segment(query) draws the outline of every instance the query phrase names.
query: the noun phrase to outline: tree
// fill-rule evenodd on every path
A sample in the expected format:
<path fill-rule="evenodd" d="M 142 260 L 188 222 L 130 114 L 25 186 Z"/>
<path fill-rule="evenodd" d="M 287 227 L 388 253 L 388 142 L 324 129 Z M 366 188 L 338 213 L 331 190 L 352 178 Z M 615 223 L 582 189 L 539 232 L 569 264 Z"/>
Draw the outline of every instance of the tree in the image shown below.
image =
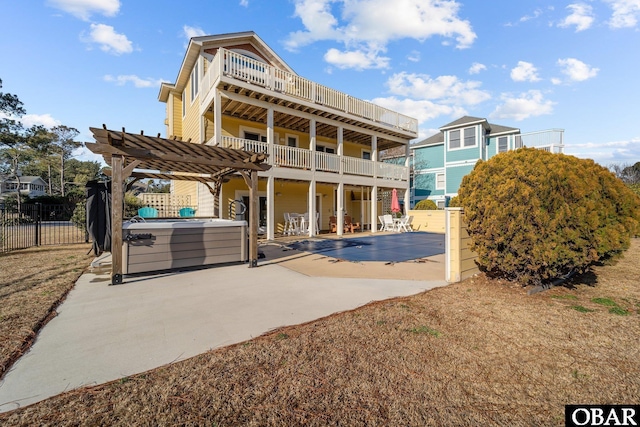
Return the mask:
<path fill-rule="evenodd" d="M 0 92 L 0 145 L 11 146 L 18 142 L 23 128 L 22 124 L 18 119 L 26 113 L 22 103 L 16 95 Z M 0 78 L 0 90 L 2 87 L 2 81 Z"/>
<path fill-rule="evenodd" d="M 65 196 L 65 161 L 70 158 L 73 151 L 82 145 L 82 143 L 74 140 L 79 134 L 79 131 L 74 128 L 61 125 L 50 129 L 53 136 L 52 141 L 52 150 L 60 152 L 60 181 L 61 195 Z"/>
<path fill-rule="evenodd" d="M 457 203 L 463 207 L 473 250 L 478 253 L 478 262 L 484 270 L 516 281 L 524 285 L 545 283 L 574 272 L 584 271 L 594 262 L 605 260 L 620 254 L 629 247 L 631 238 L 640 231 L 640 199 L 620 180 L 610 172 L 593 161 L 531 148 L 525 148 L 496 155 L 487 161 L 479 161 L 471 173 L 464 177 L 458 193 Z"/>
<path fill-rule="evenodd" d="M 640 162 L 636 162 L 634 165 L 626 164 L 612 164 L 607 167 L 612 172 L 627 185 L 640 184 Z"/>

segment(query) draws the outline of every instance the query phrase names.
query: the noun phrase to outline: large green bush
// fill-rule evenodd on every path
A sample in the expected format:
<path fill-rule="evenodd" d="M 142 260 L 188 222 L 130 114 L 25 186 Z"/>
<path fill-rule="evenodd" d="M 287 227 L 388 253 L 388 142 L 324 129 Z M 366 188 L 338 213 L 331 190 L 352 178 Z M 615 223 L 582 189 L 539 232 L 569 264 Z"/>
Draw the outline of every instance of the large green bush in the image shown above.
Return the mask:
<path fill-rule="evenodd" d="M 463 178 L 457 201 L 464 209 L 472 242 L 472 249 L 477 252 L 481 268 L 523 284 L 541 284 L 574 271 L 583 271 L 594 262 L 619 254 L 629 246 L 630 240 L 640 229 L 640 199 L 608 170 L 592 161 L 530 148 L 526 148 L 497 155 L 487 161 L 479 161 L 472 172 Z"/>
<path fill-rule="evenodd" d="M 424 199 L 420 201 L 414 206 L 415 211 L 416 210 L 436 210 L 438 209 L 436 203 L 433 201 L 428 199 Z"/>

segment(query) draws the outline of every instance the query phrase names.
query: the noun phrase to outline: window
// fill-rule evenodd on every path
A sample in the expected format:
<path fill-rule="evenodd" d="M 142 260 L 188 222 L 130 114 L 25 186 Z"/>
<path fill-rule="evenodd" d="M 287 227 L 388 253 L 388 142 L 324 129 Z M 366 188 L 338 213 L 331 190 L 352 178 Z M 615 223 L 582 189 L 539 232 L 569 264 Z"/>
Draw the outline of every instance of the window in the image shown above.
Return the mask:
<path fill-rule="evenodd" d="M 464 147 L 472 147 L 476 145 L 476 131 L 475 127 L 470 127 L 472 128 L 465 128 L 464 131 Z"/>
<path fill-rule="evenodd" d="M 523 146 L 522 138 L 521 135 L 516 135 L 515 140 L 515 149 L 522 148 Z"/>
<path fill-rule="evenodd" d="M 449 149 L 455 149 L 460 148 L 460 130 L 449 131 Z"/>
<path fill-rule="evenodd" d="M 335 148 L 331 147 L 328 147 L 320 145 L 316 145 L 316 151 L 319 151 L 328 153 L 335 154 Z"/>
<path fill-rule="evenodd" d="M 362 159 L 367 160 L 371 160 L 371 152 L 366 150 L 362 150 Z"/>
<path fill-rule="evenodd" d="M 508 141 L 507 137 L 499 137 L 498 140 L 498 153 L 505 152 L 508 150 Z"/>
<path fill-rule="evenodd" d="M 262 136 L 258 133 L 245 131 L 244 134 L 244 139 L 255 141 L 267 142 L 266 141 L 266 136 Z"/>
<path fill-rule="evenodd" d="M 437 173 L 436 176 L 436 190 L 444 190 L 445 188 L 445 174 L 443 173 Z"/>
<path fill-rule="evenodd" d="M 200 67 L 199 60 L 197 60 L 195 65 L 191 73 L 191 79 L 190 77 L 191 85 L 191 96 L 190 101 L 193 102 L 199 91 L 199 65 Z"/>
<path fill-rule="evenodd" d="M 297 147 L 298 145 L 298 138 L 295 136 L 287 136 L 286 142 L 287 140 L 287 146 L 292 147 Z"/>

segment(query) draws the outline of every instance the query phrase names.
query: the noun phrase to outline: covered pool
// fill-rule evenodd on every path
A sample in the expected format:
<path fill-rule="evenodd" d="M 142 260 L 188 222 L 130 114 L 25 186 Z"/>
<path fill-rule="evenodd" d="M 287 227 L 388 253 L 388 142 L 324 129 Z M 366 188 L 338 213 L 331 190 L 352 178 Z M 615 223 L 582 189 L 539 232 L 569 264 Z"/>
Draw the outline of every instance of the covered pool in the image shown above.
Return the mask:
<path fill-rule="evenodd" d="M 291 243 L 286 245 L 292 249 L 309 252 L 348 261 L 369 261 L 400 262 L 424 258 L 445 253 L 445 235 L 441 234 L 422 232 L 410 232 L 406 233 L 389 234 L 337 239 L 329 239 L 315 238 Z"/>

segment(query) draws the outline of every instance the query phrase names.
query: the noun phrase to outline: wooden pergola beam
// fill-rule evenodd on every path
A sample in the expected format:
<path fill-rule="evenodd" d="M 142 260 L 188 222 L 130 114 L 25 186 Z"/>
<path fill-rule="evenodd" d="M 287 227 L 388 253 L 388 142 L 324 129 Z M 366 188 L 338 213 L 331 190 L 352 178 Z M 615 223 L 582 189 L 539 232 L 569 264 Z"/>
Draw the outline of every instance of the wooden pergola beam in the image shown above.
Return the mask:
<path fill-rule="evenodd" d="M 271 166 L 264 163 L 268 156 L 262 153 L 188 143 L 183 141 L 147 136 L 142 132 L 138 135 L 125 132 L 107 130 L 103 124 L 103 129 L 91 128 L 97 143 L 85 143 L 93 153 L 102 154 L 106 162 L 111 165 L 112 186 L 112 284 L 122 283 L 123 260 L 122 255 L 123 238 L 122 234 L 125 182 L 128 177 L 197 181 L 206 185 L 211 193 L 217 197 L 220 192 L 222 183 L 228 175 L 239 173 L 244 179 L 250 191 L 249 246 L 249 267 L 256 267 L 258 255 L 257 244 L 259 215 L 258 208 L 258 172 L 269 170 Z"/>

